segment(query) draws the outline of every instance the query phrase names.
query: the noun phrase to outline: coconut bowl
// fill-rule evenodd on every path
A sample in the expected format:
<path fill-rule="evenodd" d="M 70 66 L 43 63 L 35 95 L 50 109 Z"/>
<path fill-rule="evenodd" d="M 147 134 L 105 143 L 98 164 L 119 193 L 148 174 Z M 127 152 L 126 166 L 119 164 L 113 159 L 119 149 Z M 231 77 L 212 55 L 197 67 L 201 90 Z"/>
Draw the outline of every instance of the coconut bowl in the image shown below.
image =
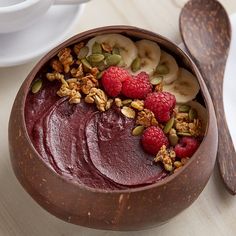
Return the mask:
<path fill-rule="evenodd" d="M 40 60 L 27 77 L 21 87 L 15 99 L 10 118 L 9 125 L 9 142 L 11 161 L 14 172 L 17 178 L 23 187 L 39 205 L 55 216 L 67 222 L 96 229 L 117 230 L 138 230 L 153 227 L 167 222 L 192 204 L 198 197 L 206 185 L 213 170 L 215 162 L 217 149 L 218 136 L 216 120 L 213 105 L 207 89 L 199 72 L 195 64 L 185 52 L 172 42 L 160 35 L 143 29 L 127 26 L 110 26 L 90 30 L 79 34 L 71 38 L 55 48 Z M 110 191 L 86 187 L 79 184 L 70 182 L 69 180 L 57 174 L 45 164 L 34 147 L 27 132 L 24 114 L 26 97 L 30 89 L 31 83 L 41 68 L 63 48 L 105 33 L 119 33 L 137 39 L 148 39 L 157 42 L 161 48 L 174 55 L 179 64 L 191 71 L 197 77 L 201 90 L 202 99 L 205 104 L 207 111 L 206 115 L 208 120 L 207 127 L 204 138 L 199 148 L 185 166 L 175 173 L 151 185 L 131 189 Z"/>

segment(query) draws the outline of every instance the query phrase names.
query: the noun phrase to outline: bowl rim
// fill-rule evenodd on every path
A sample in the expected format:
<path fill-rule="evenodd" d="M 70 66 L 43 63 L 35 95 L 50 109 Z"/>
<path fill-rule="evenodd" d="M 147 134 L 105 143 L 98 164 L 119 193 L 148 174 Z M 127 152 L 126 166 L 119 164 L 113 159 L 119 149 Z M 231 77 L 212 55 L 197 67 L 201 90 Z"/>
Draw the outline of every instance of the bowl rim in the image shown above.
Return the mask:
<path fill-rule="evenodd" d="M 23 1 L 12 5 L 0 7 L 0 12 L 1 14 L 6 13 L 14 13 L 28 8 L 32 6 L 41 1 L 43 0 L 25 0 Z"/>
<path fill-rule="evenodd" d="M 139 192 L 144 191 L 163 186 L 174 180 L 177 177 L 197 158 L 199 151 L 201 147 L 206 141 L 206 137 L 208 136 L 210 115 L 209 110 L 209 103 L 211 103 L 211 99 L 204 81 L 200 72 L 195 63 L 186 52 L 182 49 L 176 44 L 167 38 L 157 33 L 148 30 L 133 26 L 125 25 L 112 25 L 108 26 L 98 27 L 88 30 L 82 32 L 71 37 L 62 43 L 56 46 L 40 59 L 33 68 L 24 81 L 22 85 L 25 92 L 22 98 L 21 105 L 24 109 L 20 109 L 20 115 L 22 119 L 23 123 L 23 131 L 25 134 L 26 141 L 29 143 L 31 150 L 33 150 L 37 157 L 44 166 L 54 175 L 64 182 L 89 192 L 105 194 L 109 193 L 112 194 L 126 194 Z M 90 34 L 98 35 L 105 33 L 102 31 L 107 31 L 107 33 L 115 33 L 111 30 L 117 31 L 121 31 L 120 34 L 124 33 L 128 30 L 127 34 L 141 32 L 145 34 L 168 42 L 172 46 L 177 48 L 182 55 L 190 62 L 191 66 L 200 86 L 200 90 L 205 92 L 202 92 L 202 96 L 205 103 L 206 108 L 207 112 L 208 120 L 204 137 L 200 145 L 197 150 L 187 163 L 178 171 L 154 183 L 143 186 L 141 186 L 118 190 L 119 189 L 114 190 L 93 188 L 68 179 L 64 176 L 59 174 L 51 169 L 42 159 L 40 155 L 34 146 L 30 138 L 26 127 L 25 114 L 25 104 L 27 95 L 31 84 L 36 75 L 42 67 L 44 65 L 53 57 L 55 56 L 58 51 L 67 46 L 75 44 L 74 40 L 78 42 L 85 40 L 80 38 L 90 38 Z"/>

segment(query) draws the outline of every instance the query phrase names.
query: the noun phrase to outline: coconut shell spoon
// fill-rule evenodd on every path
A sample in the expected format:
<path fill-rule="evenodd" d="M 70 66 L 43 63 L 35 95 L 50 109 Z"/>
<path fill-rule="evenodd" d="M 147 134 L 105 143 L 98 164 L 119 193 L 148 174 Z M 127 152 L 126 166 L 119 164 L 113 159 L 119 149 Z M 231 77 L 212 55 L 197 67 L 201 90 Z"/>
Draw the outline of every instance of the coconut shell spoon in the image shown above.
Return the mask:
<path fill-rule="evenodd" d="M 217 0 L 190 0 L 183 8 L 180 15 L 180 27 L 181 35 L 185 45 L 191 56 L 196 63 L 203 77 L 211 95 L 215 109 L 217 120 L 219 136 L 219 143 L 217 157 L 218 164 L 221 176 L 229 192 L 234 195 L 236 194 L 236 155 L 235 150 L 225 118 L 223 102 L 223 82 L 224 74 L 231 38 L 231 27 L 228 15 L 222 5 Z"/>

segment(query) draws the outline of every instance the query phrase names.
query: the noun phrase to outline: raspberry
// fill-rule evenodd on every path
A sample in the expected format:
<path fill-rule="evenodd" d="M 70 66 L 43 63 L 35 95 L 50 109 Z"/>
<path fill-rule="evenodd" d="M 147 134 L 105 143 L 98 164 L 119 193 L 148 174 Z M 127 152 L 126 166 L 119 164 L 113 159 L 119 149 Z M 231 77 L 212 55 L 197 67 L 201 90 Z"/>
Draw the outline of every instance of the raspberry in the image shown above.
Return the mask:
<path fill-rule="evenodd" d="M 132 78 L 128 79 L 126 79 L 123 83 L 122 90 L 122 94 L 126 96 L 127 97 L 137 99 L 143 99 L 145 98 L 147 94 L 152 92 L 152 86 L 149 80 L 149 75 L 143 71 L 136 76 Z"/>
<path fill-rule="evenodd" d="M 104 76 L 106 77 L 102 77 L 102 82 L 104 89 L 109 96 L 114 97 L 118 96 L 120 93 L 122 89 L 122 85 L 121 81 L 117 78 L 116 77 L 112 77 Z"/>
<path fill-rule="evenodd" d="M 141 142 L 145 151 L 153 155 L 156 155 L 162 146 L 164 145 L 168 146 L 169 143 L 167 138 L 164 133 L 159 127 L 152 126 L 148 128 L 147 128 L 144 132 L 141 139 Z"/>
<path fill-rule="evenodd" d="M 188 157 L 190 158 L 192 156 L 199 146 L 199 142 L 194 138 L 190 137 L 184 137 L 180 139 L 179 143 L 175 146 L 174 150 L 176 154 L 176 156 L 180 158 L 184 158 Z"/>
<path fill-rule="evenodd" d="M 176 102 L 175 96 L 171 94 L 168 92 L 153 92 L 155 93 L 151 93 L 146 97 L 144 105 L 145 107 L 153 112 L 156 118 L 159 122 L 167 122 L 171 117 L 171 115 L 175 106 Z"/>
<path fill-rule="evenodd" d="M 122 82 L 131 77 L 131 76 L 128 71 L 119 67 L 112 66 L 107 69 L 107 70 L 103 72 L 102 79 L 102 84 L 107 94 L 112 97 L 115 97 L 119 95 L 122 89 Z"/>

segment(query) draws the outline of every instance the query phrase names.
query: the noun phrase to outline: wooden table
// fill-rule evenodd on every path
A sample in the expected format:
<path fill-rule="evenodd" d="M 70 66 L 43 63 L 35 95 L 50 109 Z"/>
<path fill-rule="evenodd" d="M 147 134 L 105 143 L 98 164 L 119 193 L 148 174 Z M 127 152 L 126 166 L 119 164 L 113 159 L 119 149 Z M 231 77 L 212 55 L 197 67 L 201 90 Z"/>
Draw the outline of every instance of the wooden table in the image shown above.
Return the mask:
<path fill-rule="evenodd" d="M 216 168 L 208 184 L 200 196 L 191 207 L 172 220 L 167 224 L 160 227 L 144 231 L 123 233 L 93 230 L 65 223 L 51 215 L 37 205 L 23 189 L 15 178 L 10 165 L 8 148 L 7 129 L 9 116 L 12 104 L 20 85 L 35 63 L 35 61 L 26 65 L 9 68 L 0 69 L 0 123 L 1 127 L 0 136 L 0 236 L 64 236 L 93 235 L 136 235 L 155 236 L 160 235 L 164 236 L 177 235 L 185 236 L 187 235 L 196 236 L 200 235 L 229 236 L 236 236 L 236 198 L 228 194 L 222 185 Z M 180 10 L 186 0 L 93 0 L 87 4 L 83 15 L 73 33 L 75 33 L 99 26 L 119 24 L 133 25 L 154 31 L 168 37 L 172 40 L 177 43 L 181 42 L 178 26 L 178 19 Z M 236 0 L 220 0 L 226 8 L 229 14 L 236 12 Z"/>

